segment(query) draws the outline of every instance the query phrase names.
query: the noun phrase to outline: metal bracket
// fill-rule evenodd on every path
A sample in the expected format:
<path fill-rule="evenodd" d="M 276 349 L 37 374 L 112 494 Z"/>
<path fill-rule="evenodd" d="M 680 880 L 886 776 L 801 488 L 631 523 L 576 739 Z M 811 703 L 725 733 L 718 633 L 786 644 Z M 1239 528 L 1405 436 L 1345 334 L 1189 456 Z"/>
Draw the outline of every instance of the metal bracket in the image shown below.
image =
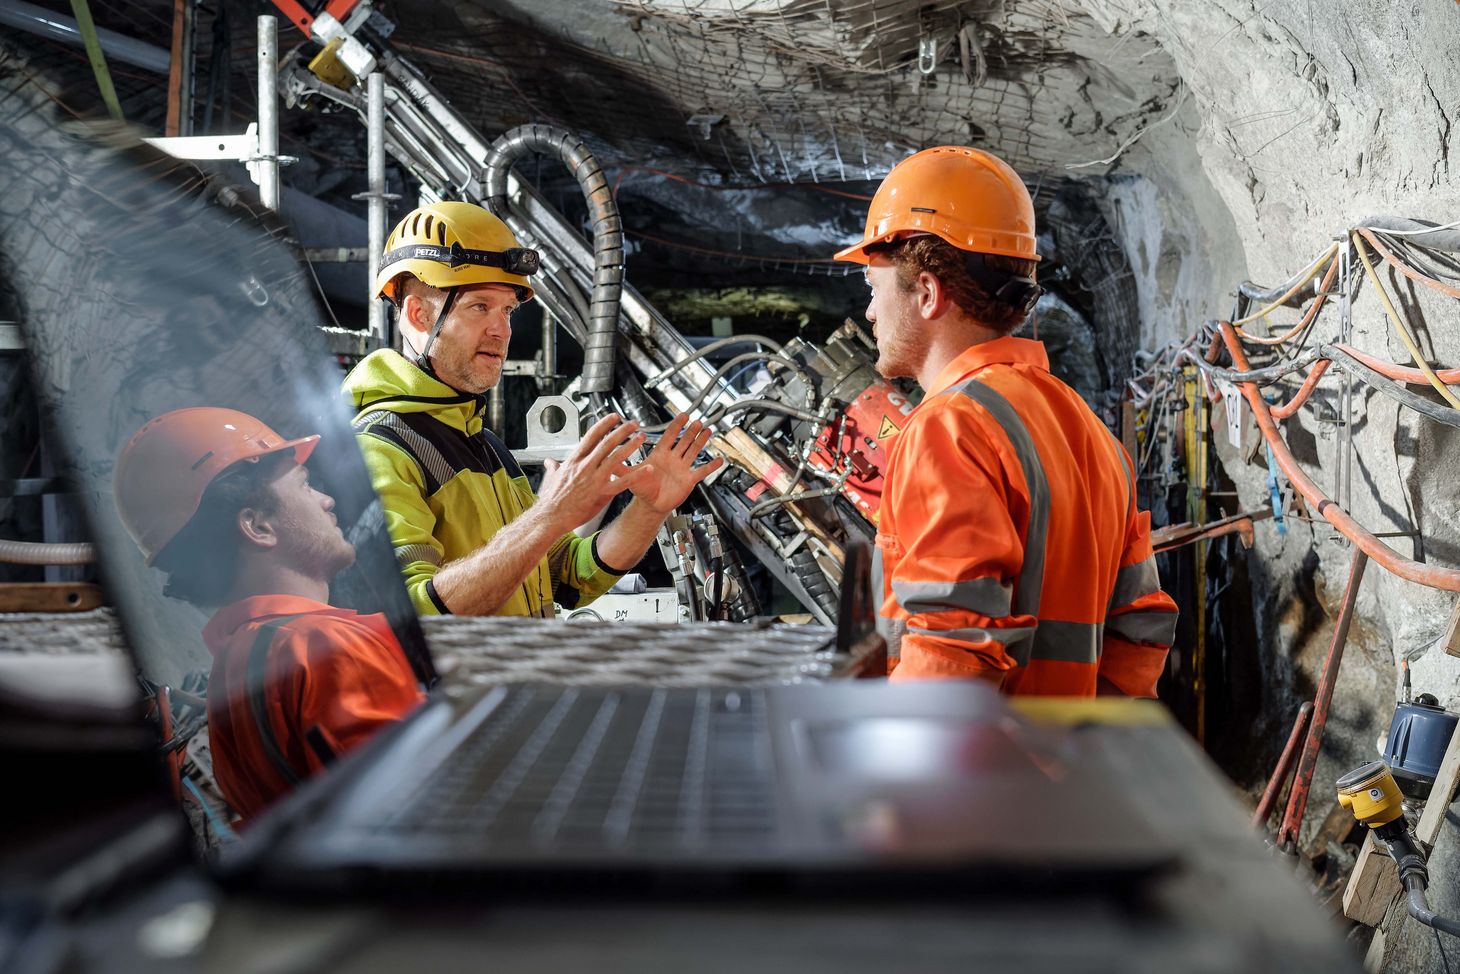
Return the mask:
<path fill-rule="evenodd" d="M 919 39 L 918 71 L 923 75 L 928 76 L 934 74 L 937 66 L 938 52 L 938 43 L 935 37 L 927 36 Z"/>
<path fill-rule="evenodd" d="M 252 180 L 257 185 L 261 184 L 260 164 L 268 161 L 287 166 L 298 161 L 297 157 L 279 154 L 267 155 L 259 152 L 258 123 L 250 123 L 244 133 L 239 135 L 195 136 L 146 138 L 146 142 L 176 158 L 197 161 L 239 161 L 244 163 Z"/>

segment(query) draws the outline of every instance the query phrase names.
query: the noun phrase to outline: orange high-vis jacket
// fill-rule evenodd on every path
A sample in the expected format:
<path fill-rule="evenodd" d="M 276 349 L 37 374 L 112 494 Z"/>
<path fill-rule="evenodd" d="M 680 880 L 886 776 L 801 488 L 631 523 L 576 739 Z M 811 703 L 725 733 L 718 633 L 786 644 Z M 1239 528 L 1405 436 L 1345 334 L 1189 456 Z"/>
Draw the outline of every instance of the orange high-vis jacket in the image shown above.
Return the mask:
<path fill-rule="evenodd" d="M 246 598 L 218 610 L 202 632 L 214 659 L 206 697 L 214 775 L 227 803 L 246 822 L 325 765 L 323 759 L 306 737 L 313 731 L 336 754 L 352 749 L 415 708 L 425 698 L 393 631 L 382 614 L 361 614 L 297 596 L 271 595 Z M 267 720 L 270 734 L 261 733 L 259 716 Z"/>
<path fill-rule="evenodd" d="M 1006 693 L 1091 696 L 1098 692 L 1153 697 L 1175 632 L 1176 604 L 1161 589 L 1151 547 L 1149 513 L 1137 510 L 1132 466 L 1124 448 L 1075 392 L 1051 374 L 1043 343 L 1005 336 L 967 349 L 942 371 L 891 446 L 877 541 L 881 565 L 884 628 L 890 631 L 892 679 L 979 678 L 999 683 Z"/>

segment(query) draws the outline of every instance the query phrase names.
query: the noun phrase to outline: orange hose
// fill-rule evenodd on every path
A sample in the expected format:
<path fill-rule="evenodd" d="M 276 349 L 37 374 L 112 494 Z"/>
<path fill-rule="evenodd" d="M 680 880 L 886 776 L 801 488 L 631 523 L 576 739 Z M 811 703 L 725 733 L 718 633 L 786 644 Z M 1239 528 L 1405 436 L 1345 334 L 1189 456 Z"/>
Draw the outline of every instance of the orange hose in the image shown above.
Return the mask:
<path fill-rule="evenodd" d="M 1239 383 L 1274 459 L 1295 488 L 1319 514 L 1386 570 L 1402 578 L 1445 591 L 1460 592 L 1460 570 L 1427 565 L 1404 557 L 1375 537 L 1322 491 L 1297 462 L 1286 445 L 1270 411 L 1255 382 L 1245 381 Z M 1250 366 L 1232 324 L 1219 322 L 1221 336 L 1238 371 L 1248 371 Z"/>
<path fill-rule="evenodd" d="M 1360 227 L 1356 229 L 1382 258 L 1406 277 L 1432 289 L 1453 297 L 1460 298 L 1460 288 L 1452 287 L 1418 272 L 1401 261 L 1388 251 L 1368 228 Z"/>
<path fill-rule="evenodd" d="M 1282 335 L 1267 337 L 1251 335 L 1239 327 L 1234 327 L 1238 335 L 1251 342 L 1266 345 L 1277 345 L 1288 341 L 1308 326 L 1316 316 L 1324 303 L 1339 267 L 1340 257 L 1335 257 L 1331 262 L 1325 275 L 1319 286 L 1315 299 L 1299 322 Z"/>
<path fill-rule="evenodd" d="M 1271 408 L 1271 416 L 1276 419 L 1287 419 L 1301 408 L 1317 387 L 1318 382 L 1331 364 L 1330 360 L 1320 359 L 1315 364 L 1302 385 L 1292 398 L 1287 403 Z"/>
<path fill-rule="evenodd" d="M 1347 344 L 1336 344 L 1332 347 L 1343 351 L 1364 365 L 1384 376 L 1396 381 L 1419 385 L 1430 385 L 1429 380 L 1419 369 L 1407 367 L 1375 358 Z M 1435 371 L 1437 376 L 1445 385 L 1460 385 L 1460 368 Z"/>

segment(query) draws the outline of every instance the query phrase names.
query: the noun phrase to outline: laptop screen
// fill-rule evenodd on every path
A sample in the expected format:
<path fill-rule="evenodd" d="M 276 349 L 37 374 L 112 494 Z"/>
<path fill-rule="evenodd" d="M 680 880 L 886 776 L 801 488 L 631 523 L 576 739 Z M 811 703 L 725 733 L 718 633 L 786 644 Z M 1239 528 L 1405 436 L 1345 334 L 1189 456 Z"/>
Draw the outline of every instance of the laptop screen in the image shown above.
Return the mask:
<path fill-rule="evenodd" d="M 278 752 L 301 780 L 379 714 L 331 714 L 312 726 L 289 726 L 288 702 L 317 697 L 322 711 L 351 666 L 374 667 L 367 678 L 390 687 L 401 713 L 435 675 L 339 391 L 342 369 L 318 326 L 329 318 L 279 219 L 259 206 L 256 197 L 138 142 L 134 133 L 65 118 L 39 80 L 24 84 L 0 124 L 6 205 L 0 208 L 0 276 L 21 327 L 48 432 L 89 526 L 108 600 L 116 607 L 140 675 L 153 685 L 196 686 L 204 675 L 214 762 L 270 781 L 244 800 L 258 807 L 280 791 Z M 266 646 L 261 662 L 249 656 L 255 645 Z"/>

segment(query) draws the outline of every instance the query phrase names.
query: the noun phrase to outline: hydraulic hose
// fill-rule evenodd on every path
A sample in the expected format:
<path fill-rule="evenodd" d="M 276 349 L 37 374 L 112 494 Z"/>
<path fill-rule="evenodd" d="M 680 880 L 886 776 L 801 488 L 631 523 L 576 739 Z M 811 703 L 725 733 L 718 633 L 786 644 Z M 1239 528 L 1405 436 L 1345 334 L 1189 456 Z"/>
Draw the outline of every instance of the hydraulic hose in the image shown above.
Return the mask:
<path fill-rule="evenodd" d="M 1417 395 L 1356 360 L 1337 347 L 1324 346 L 1324 353 L 1329 356 L 1336 365 L 1360 379 L 1365 385 L 1378 391 L 1408 408 L 1445 425 L 1460 429 L 1460 411 Z"/>
<path fill-rule="evenodd" d="M 1322 281 L 1317 287 L 1315 299 L 1299 322 L 1283 334 L 1275 336 L 1257 336 L 1251 335 L 1239 328 L 1238 333 L 1245 339 L 1258 344 L 1271 345 L 1278 345 L 1286 342 L 1302 332 L 1314 321 L 1324 305 L 1327 295 L 1339 268 L 1339 258 L 1335 257 L 1330 263 Z"/>
<path fill-rule="evenodd" d="M 1277 298 L 1256 312 L 1235 321 L 1231 324 L 1238 326 L 1256 321 L 1265 317 L 1273 311 L 1287 303 L 1291 300 L 1318 275 L 1325 262 L 1333 260 L 1337 253 L 1338 244 L 1334 243 L 1291 282 L 1287 285 L 1279 286 L 1287 288 Z"/>
<path fill-rule="evenodd" d="M 1407 829 L 1396 828 L 1397 822 L 1384 828 L 1378 836 L 1397 865 L 1400 877 L 1407 894 L 1407 907 L 1409 915 L 1425 925 L 1460 938 L 1460 923 L 1438 914 L 1430 908 L 1427 900 L 1428 874 L 1426 858 Z"/>
<path fill-rule="evenodd" d="M 1358 226 L 1376 231 L 1402 235 L 1407 242 L 1431 249 L 1460 254 L 1460 230 L 1451 225 L 1436 227 L 1410 219 L 1388 216 L 1372 216 L 1359 221 Z"/>
<path fill-rule="evenodd" d="M 1407 906 L 1409 915 L 1425 925 L 1460 938 L 1460 924 L 1446 917 L 1437 914 L 1429 907 L 1426 896 L 1427 882 L 1421 877 L 1412 875 L 1403 881 L 1408 895 Z"/>
<path fill-rule="evenodd" d="M 1388 318 L 1425 378 L 1450 405 L 1460 409 L 1460 399 L 1439 378 L 1425 360 L 1415 338 L 1395 309 L 1367 254 L 1363 241 L 1356 232 L 1352 238 L 1366 275 L 1380 298 Z"/>
<path fill-rule="evenodd" d="M 575 176 L 587 201 L 593 227 L 594 271 L 592 300 L 584 353 L 582 391 L 589 394 L 606 394 L 613 390 L 620 301 L 624 276 L 624 258 L 622 225 L 612 190 L 598 162 L 580 138 L 565 130 L 547 125 L 529 124 L 511 129 L 493 142 L 485 163 L 485 184 L 488 209 L 504 219 L 508 216 L 507 177 L 514 161 L 531 152 L 557 156 Z"/>
<path fill-rule="evenodd" d="M 1241 388 L 1274 459 L 1295 488 L 1319 514 L 1389 572 L 1411 581 L 1441 590 L 1460 592 L 1460 570 L 1428 565 L 1404 557 L 1378 539 L 1324 493 L 1299 465 L 1286 445 L 1266 403 L 1254 382 L 1242 382 Z M 1220 322 L 1220 334 L 1238 370 L 1248 371 L 1249 363 L 1231 323 Z"/>
<path fill-rule="evenodd" d="M 8 540 L 0 540 L 0 563 L 49 566 L 82 565 L 94 563 L 96 559 L 94 545 L 87 543 L 39 543 Z"/>
<path fill-rule="evenodd" d="M 1456 288 L 1420 273 L 1399 259 L 1386 248 L 1372 231 L 1365 227 L 1360 227 L 1357 231 L 1382 258 L 1406 277 L 1429 288 L 1453 297 L 1460 298 L 1460 288 Z"/>
<path fill-rule="evenodd" d="M 1427 384 L 1428 380 L 1420 370 L 1398 365 L 1375 358 L 1347 344 L 1338 343 L 1331 346 L 1332 350 L 1341 351 L 1350 358 L 1364 365 L 1389 379 L 1410 384 Z M 1460 385 L 1460 368 L 1437 370 L 1436 375 L 1440 380 L 1448 385 Z"/>

